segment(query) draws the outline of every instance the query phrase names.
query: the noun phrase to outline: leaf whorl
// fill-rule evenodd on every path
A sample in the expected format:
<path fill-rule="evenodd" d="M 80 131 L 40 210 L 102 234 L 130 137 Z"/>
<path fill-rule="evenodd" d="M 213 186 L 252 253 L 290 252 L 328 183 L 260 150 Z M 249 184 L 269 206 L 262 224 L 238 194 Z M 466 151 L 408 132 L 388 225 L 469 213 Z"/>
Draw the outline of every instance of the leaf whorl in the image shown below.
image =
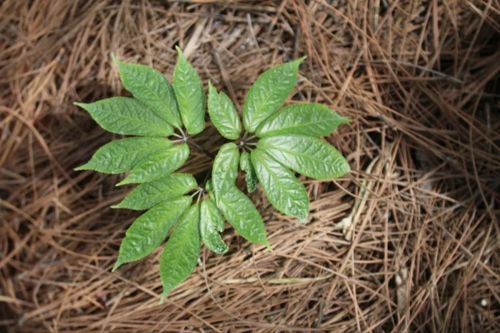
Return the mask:
<path fill-rule="evenodd" d="M 306 222 L 309 211 L 309 201 L 306 187 L 296 178 L 295 173 L 319 180 L 329 180 L 345 175 L 350 169 L 347 160 L 322 137 L 329 135 L 348 120 L 323 105 L 315 103 L 299 103 L 282 107 L 297 83 L 299 67 L 305 58 L 278 65 L 262 73 L 248 91 L 243 104 L 241 117 L 235 105 L 224 92 L 218 91 L 209 81 L 207 102 L 204 95 L 202 79 L 181 50 L 177 48 L 178 55 L 171 85 L 161 72 L 145 65 L 125 63 L 113 56 L 122 84 L 134 97 L 114 97 L 90 103 L 74 103 L 87 112 L 106 131 L 117 134 L 132 136 L 112 141 L 99 148 L 89 161 L 74 170 L 90 170 L 111 174 L 129 174 L 116 185 L 138 184 L 122 201 L 111 207 L 145 211 L 129 227 L 121 244 L 113 271 L 124 264 L 142 259 L 156 250 L 167 239 L 160 260 L 160 274 L 165 296 L 188 277 L 195 268 L 202 243 L 210 250 L 218 254 L 225 254 L 229 248 L 222 236 L 226 220 L 243 237 L 252 243 L 270 246 L 262 217 L 252 201 L 237 187 L 239 171 L 243 171 L 247 192 L 254 192 L 259 184 L 272 207 L 283 214 L 295 217 L 301 222 Z M 221 145 L 213 161 L 211 177 L 200 187 L 192 174 L 177 172 L 189 159 L 188 135 L 197 135 L 205 129 L 205 107 L 212 124 L 224 139 L 235 141 Z"/>

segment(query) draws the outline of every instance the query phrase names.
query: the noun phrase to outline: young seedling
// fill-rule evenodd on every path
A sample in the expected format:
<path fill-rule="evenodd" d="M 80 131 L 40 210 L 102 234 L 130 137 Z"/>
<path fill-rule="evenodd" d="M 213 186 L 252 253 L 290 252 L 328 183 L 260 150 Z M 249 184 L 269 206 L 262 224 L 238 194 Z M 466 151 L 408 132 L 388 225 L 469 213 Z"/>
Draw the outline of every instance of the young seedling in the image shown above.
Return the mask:
<path fill-rule="evenodd" d="M 167 240 L 160 258 L 160 275 L 163 286 L 163 297 L 188 277 L 196 267 L 202 243 L 217 254 L 223 254 L 229 249 L 221 237 L 225 220 L 243 237 L 253 243 L 270 247 L 261 215 L 248 196 L 235 185 L 240 170 L 244 172 L 247 190 L 252 193 L 260 183 L 265 195 L 273 207 L 284 214 L 296 217 L 301 222 L 307 222 L 309 201 L 304 185 L 294 176 L 296 172 L 315 179 L 327 180 L 342 176 L 349 171 L 349 165 L 341 154 L 320 137 L 329 135 L 340 125 L 349 121 L 322 105 L 310 102 L 282 107 L 297 83 L 298 70 L 303 58 L 271 68 L 258 77 L 245 98 L 241 120 L 235 105 L 225 93 L 219 92 L 209 82 L 208 89 L 208 111 L 211 122 L 221 135 L 229 141 L 220 147 L 214 159 L 210 179 L 199 185 L 193 175 L 175 172 L 189 160 L 190 148 L 205 150 L 192 142 L 191 137 L 204 131 L 206 104 L 202 80 L 178 47 L 178 57 L 171 85 L 162 74 L 147 66 L 125 63 L 113 57 L 123 85 L 134 97 L 114 97 L 87 104 L 74 103 L 88 112 L 103 129 L 116 134 L 131 136 L 109 142 L 97 150 L 89 161 L 75 170 L 90 170 L 112 174 L 127 173 L 126 177 L 116 185 L 138 184 L 122 201 L 112 207 L 146 211 L 133 222 L 123 239 L 113 271 L 123 264 L 139 260 L 150 254 Z"/>

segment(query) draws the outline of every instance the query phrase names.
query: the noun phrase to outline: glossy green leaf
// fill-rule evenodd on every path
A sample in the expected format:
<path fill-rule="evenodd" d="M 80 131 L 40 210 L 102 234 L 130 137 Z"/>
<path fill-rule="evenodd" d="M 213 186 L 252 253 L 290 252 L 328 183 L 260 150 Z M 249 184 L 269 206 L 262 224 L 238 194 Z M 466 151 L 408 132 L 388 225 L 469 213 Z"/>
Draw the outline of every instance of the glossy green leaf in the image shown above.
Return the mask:
<path fill-rule="evenodd" d="M 206 192 L 212 192 L 213 190 L 213 186 L 211 178 L 206 181 L 205 188 Z"/>
<path fill-rule="evenodd" d="M 287 215 L 296 217 L 302 222 L 306 220 L 309 212 L 309 204 L 308 195 L 304 186 L 295 176 L 293 173 L 272 158 L 264 152 L 257 149 L 251 153 L 251 160 L 260 183 L 266 196 L 275 209 Z"/>
<path fill-rule="evenodd" d="M 203 200 L 200 207 L 200 230 L 201 238 L 204 244 L 212 251 L 218 254 L 223 254 L 227 252 L 228 248 L 222 239 L 220 234 L 224 229 L 224 219 L 215 204 L 208 198 Z"/>
<path fill-rule="evenodd" d="M 298 72 L 299 67 L 304 58 L 279 65 L 268 70 L 261 74 L 249 90 L 244 102 L 243 109 L 243 123 L 245 128 L 248 132 L 253 133 L 262 121 L 263 121 L 276 111 L 286 100 L 296 85 Z"/>
<path fill-rule="evenodd" d="M 260 140 L 257 145 L 257 148 L 265 151 L 280 163 L 296 172 L 315 179 L 327 180 L 336 178 L 344 175 L 350 171 L 349 165 L 345 158 L 333 147 L 328 143 L 322 139 L 300 135 L 282 135 L 278 136 L 267 137 Z"/>
<path fill-rule="evenodd" d="M 169 136 L 172 132 L 172 127 L 166 121 L 161 119 L 144 104 L 138 100 L 126 97 L 114 97 L 105 99 L 92 103 L 73 103 L 87 111 L 96 122 L 104 129 L 112 133 L 127 135 L 162 136 Z"/>
<path fill-rule="evenodd" d="M 241 131 L 241 124 L 239 116 L 233 103 L 229 97 L 223 92 L 217 93 L 216 87 L 215 89 L 209 81 L 208 104 L 208 113 L 213 124 L 222 136 L 230 140 L 235 140 L 239 138 Z"/>
<path fill-rule="evenodd" d="M 260 125 L 256 132 L 257 136 L 261 137 L 288 134 L 298 134 L 317 137 L 322 136 L 327 136 L 337 129 L 339 125 L 347 123 L 348 119 L 340 116 L 336 113 L 332 111 L 325 105 L 314 103 L 301 103 L 288 106 L 282 110 L 272 115 Z"/>
<path fill-rule="evenodd" d="M 226 143 L 221 147 L 216 156 L 213 164 L 212 173 L 212 180 L 213 190 L 216 196 L 216 197 L 228 187 L 234 186 L 238 173 L 239 155 L 239 151 L 237 146 L 233 143 Z"/>
<path fill-rule="evenodd" d="M 256 174 L 253 166 L 250 160 L 250 154 L 246 151 L 241 153 L 240 160 L 240 169 L 245 172 L 245 179 L 247 190 L 250 193 L 254 192 L 256 188 L 258 182 Z"/>
<path fill-rule="evenodd" d="M 205 112 L 205 99 L 203 89 L 203 85 L 201 79 L 196 71 L 183 54 L 180 48 L 177 48 L 178 54 L 177 64 L 176 64 L 173 75 L 173 87 L 177 101 L 180 114 L 183 123 L 189 134 L 194 135 L 199 133 L 204 130 L 205 124 L 204 114 Z"/>
<path fill-rule="evenodd" d="M 165 150 L 157 152 L 148 156 L 135 166 L 127 177 L 117 184 L 118 186 L 135 183 L 144 183 L 154 181 L 154 180 L 165 176 L 175 171 L 185 163 L 189 156 L 190 151 L 187 144 L 181 144 L 179 145 L 175 145 Z"/>
<path fill-rule="evenodd" d="M 172 174 L 148 183 L 141 184 L 129 193 L 119 204 L 112 206 L 112 208 L 126 208 L 134 210 L 143 210 L 148 209 L 163 201 L 168 201 L 174 198 L 177 198 L 197 188 L 197 183 L 193 176 L 189 174 L 179 173 Z"/>
<path fill-rule="evenodd" d="M 161 203 L 148 210 L 147 212 L 138 217 L 128 229 L 125 237 L 122 241 L 120 247 L 118 260 L 114 266 L 113 271 L 123 264 L 141 259 L 150 254 L 165 240 L 171 227 L 177 222 L 179 218 L 190 205 L 192 200 L 188 195 L 171 201 Z"/>
<path fill-rule="evenodd" d="M 118 68 L 121 80 L 125 88 L 136 98 L 142 102 L 160 118 L 166 121 L 171 125 L 175 127 L 180 128 L 182 124 L 178 110 L 174 92 L 164 75 L 150 67 L 145 65 L 124 63 L 114 58 L 115 62 Z"/>
<path fill-rule="evenodd" d="M 74 170 L 94 170 L 103 173 L 117 174 L 129 171 L 139 162 L 151 154 L 155 152 L 168 149 L 172 144 L 169 140 L 162 138 L 137 137 L 133 138 L 128 138 L 112 141 L 104 145 L 97 150 L 89 161 Z"/>
<path fill-rule="evenodd" d="M 236 230 L 239 234 L 250 242 L 269 246 L 269 242 L 267 240 L 265 228 L 263 221 L 255 206 L 250 199 L 235 186 L 231 186 L 224 189 L 224 192 L 217 194 L 217 206 L 222 212 L 225 218 Z"/>
<path fill-rule="evenodd" d="M 181 218 L 171 235 L 160 258 L 160 276 L 162 281 L 163 289 L 162 297 L 164 297 L 173 289 L 186 279 L 192 273 L 196 266 L 200 251 L 200 236 L 199 232 L 200 208 L 198 203 L 190 207 Z"/>

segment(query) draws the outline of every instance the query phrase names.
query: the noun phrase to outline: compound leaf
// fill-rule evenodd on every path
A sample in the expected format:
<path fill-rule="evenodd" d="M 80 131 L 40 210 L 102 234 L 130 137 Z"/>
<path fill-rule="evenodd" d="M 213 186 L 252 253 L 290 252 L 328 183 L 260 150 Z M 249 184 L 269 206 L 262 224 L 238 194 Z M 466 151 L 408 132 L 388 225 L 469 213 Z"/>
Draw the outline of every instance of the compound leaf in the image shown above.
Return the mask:
<path fill-rule="evenodd" d="M 148 183 L 141 184 L 129 193 L 119 204 L 112 206 L 112 208 L 126 208 L 134 210 L 141 210 L 148 209 L 163 201 L 167 201 L 181 196 L 197 188 L 197 183 L 193 176 L 189 174 L 179 173 L 174 173 L 172 174 Z"/>
<path fill-rule="evenodd" d="M 339 125 L 347 123 L 348 119 L 340 116 L 324 105 L 315 103 L 302 103 L 291 105 L 284 108 L 279 112 L 273 114 L 260 125 L 256 132 L 257 136 L 261 137 L 288 134 L 298 134 L 317 137 L 326 136 L 332 133 Z"/>
<path fill-rule="evenodd" d="M 101 100 L 92 103 L 73 103 L 87 111 L 96 122 L 104 129 L 112 133 L 127 135 L 160 136 L 169 136 L 172 132 L 172 127 L 166 121 L 161 119 L 144 104 L 137 99 L 126 97 L 113 97 Z"/>
<path fill-rule="evenodd" d="M 173 289 L 182 282 L 192 273 L 196 266 L 200 250 L 200 236 L 199 232 L 200 208 L 197 203 L 189 208 L 181 218 L 179 222 L 173 231 L 166 245 L 160 258 L 160 275 L 163 286 L 163 290 L 162 297 L 164 297 Z"/>
<path fill-rule="evenodd" d="M 300 135 L 282 135 L 280 136 L 266 137 L 260 140 L 257 145 L 258 149 L 265 151 L 276 160 L 285 166 L 301 174 L 315 179 L 328 180 L 336 178 L 344 175 L 350 171 L 349 165 L 345 158 L 333 147 L 322 139 Z"/>
<path fill-rule="evenodd" d="M 250 199 L 235 186 L 234 185 L 224 189 L 224 192 L 217 194 L 217 206 L 222 212 L 226 220 L 235 228 L 238 233 L 250 242 L 269 246 L 263 221 L 258 211 Z"/>
<path fill-rule="evenodd" d="M 155 206 L 137 218 L 128 229 L 125 237 L 122 241 L 120 247 L 118 260 L 114 266 L 113 271 L 123 264 L 141 259 L 153 252 L 165 239 L 172 226 L 177 222 L 179 218 L 190 205 L 192 200 L 188 195 L 168 202 L 163 202 Z"/>
<path fill-rule="evenodd" d="M 246 151 L 241 153 L 240 160 L 240 169 L 245 172 L 245 179 L 247 190 L 250 193 L 254 192 L 256 188 L 258 182 L 256 174 L 253 166 L 250 160 L 250 154 Z"/>
<path fill-rule="evenodd" d="M 135 183 L 143 183 L 150 182 L 169 174 L 173 172 L 183 165 L 188 158 L 190 152 L 187 144 L 182 144 L 178 145 L 175 145 L 165 150 L 154 153 L 148 156 L 135 166 L 127 177 L 117 184 L 118 186 Z"/>
<path fill-rule="evenodd" d="M 293 173 L 262 151 L 256 149 L 251 154 L 251 160 L 256 172 L 257 176 L 266 196 L 273 206 L 276 209 L 284 214 L 297 217 L 302 222 L 306 220 L 309 212 L 309 204 L 308 195 L 304 186 L 294 175 Z"/>
<path fill-rule="evenodd" d="M 223 254 L 227 252 L 228 248 L 222 239 L 220 234 L 224 229 L 224 219 L 216 206 L 211 199 L 208 198 L 201 202 L 200 209 L 200 230 L 201 238 L 204 244 L 212 251 L 218 254 Z"/>
<path fill-rule="evenodd" d="M 205 104 L 203 85 L 201 79 L 196 71 L 183 54 L 180 48 L 177 48 L 178 54 L 177 64 L 176 64 L 173 75 L 173 87 L 177 101 L 182 121 L 189 134 L 194 135 L 203 131 L 205 124 L 204 116 Z"/>
<path fill-rule="evenodd" d="M 157 151 L 168 149 L 172 144 L 169 140 L 162 138 L 137 137 L 133 138 L 128 138 L 112 141 L 104 145 L 97 150 L 89 161 L 74 170 L 94 170 L 103 173 L 115 174 L 130 171 L 136 164 L 149 155 Z"/>
<path fill-rule="evenodd" d="M 236 109 L 230 98 L 224 92 L 217 93 L 216 87 L 215 89 L 209 81 L 208 104 L 208 113 L 213 124 L 222 136 L 230 140 L 235 140 L 239 138 L 241 131 L 241 123 Z"/>
<path fill-rule="evenodd" d="M 238 147 L 233 143 L 226 143 L 221 147 L 216 156 L 213 164 L 212 173 L 212 186 L 216 197 L 228 187 L 232 187 L 235 186 L 235 182 L 238 174 L 239 154 Z"/>
<path fill-rule="evenodd" d="M 174 127 L 181 128 L 181 122 L 173 89 L 164 76 L 164 75 L 150 67 L 145 65 L 124 63 L 115 58 L 115 62 L 118 68 L 121 80 L 125 88 L 136 98 L 142 102 L 160 118 L 164 120 Z"/>
<path fill-rule="evenodd" d="M 300 65 L 304 58 L 279 65 L 268 70 L 261 74 L 250 88 L 245 99 L 243 107 L 243 123 L 245 128 L 248 132 L 253 133 L 262 121 L 263 121 L 276 111 L 285 101 L 292 91 L 296 84 L 298 71 Z"/>

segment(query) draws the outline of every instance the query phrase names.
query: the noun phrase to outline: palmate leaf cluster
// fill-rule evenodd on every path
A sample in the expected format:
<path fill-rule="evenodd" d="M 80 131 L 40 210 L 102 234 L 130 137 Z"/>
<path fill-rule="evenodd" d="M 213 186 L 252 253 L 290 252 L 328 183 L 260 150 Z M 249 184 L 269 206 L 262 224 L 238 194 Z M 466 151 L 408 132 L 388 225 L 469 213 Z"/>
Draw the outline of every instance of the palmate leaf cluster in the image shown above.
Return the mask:
<path fill-rule="evenodd" d="M 296 86 L 301 59 L 279 65 L 262 73 L 248 91 L 242 110 L 242 118 L 229 97 L 209 83 L 207 100 L 199 75 L 179 49 L 171 85 L 164 75 L 147 66 L 126 63 L 114 58 L 123 85 L 134 97 L 114 97 L 91 103 L 74 103 L 88 112 L 103 129 L 126 137 L 108 143 L 98 149 L 89 161 L 76 170 L 93 170 L 103 173 L 115 174 L 126 173 L 126 177 L 116 185 L 138 184 L 115 208 L 123 208 L 145 212 L 136 219 L 129 228 L 121 244 L 114 270 L 126 263 L 139 260 L 150 254 L 167 240 L 160 258 L 160 272 L 164 296 L 188 277 L 196 266 L 202 242 L 208 249 L 218 254 L 224 254 L 228 249 L 221 236 L 226 220 L 243 237 L 253 243 L 269 246 L 262 217 L 251 200 L 236 184 L 240 170 L 244 176 L 247 193 L 255 191 L 259 186 L 273 207 L 283 214 L 295 217 L 301 222 L 306 222 L 309 210 L 308 195 L 304 186 L 296 177 L 296 173 L 315 179 L 328 180 L 344 175 L 349 171 L 349 165 L 343 156 L 321 137 L 329 135 L 347 121 L 324 105 L 313 103 L 304 103 L 282 106 Z M 228 142 L 220 147 L 212 165 L 211 177 L 202 185 L 192 175 L 176 171 L 188 160 L 190 153 L 190 136 L 200 134 L 205 129 L 205 109 L 207 109 L 211 123 Z"/>

